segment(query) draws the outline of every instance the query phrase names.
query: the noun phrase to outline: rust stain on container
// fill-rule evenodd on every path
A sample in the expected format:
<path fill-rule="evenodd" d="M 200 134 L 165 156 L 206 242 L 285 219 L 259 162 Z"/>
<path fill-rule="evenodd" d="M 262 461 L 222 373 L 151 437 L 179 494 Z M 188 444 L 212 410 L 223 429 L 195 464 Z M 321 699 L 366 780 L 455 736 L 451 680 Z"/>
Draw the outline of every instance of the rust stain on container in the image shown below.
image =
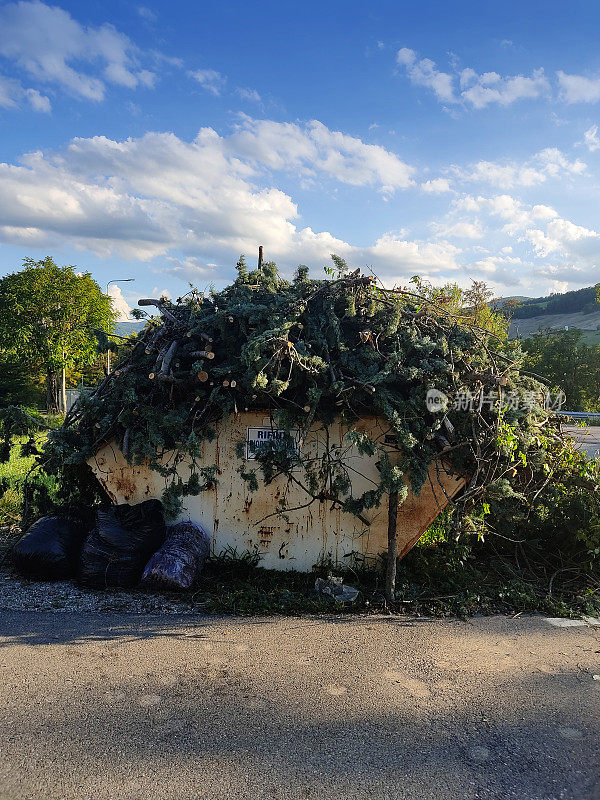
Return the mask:
<path fill-rule="evenodd" d="M 259 528 L 258 534 L 259 538 L 259 543 L 260 547 L 265 548 L 269 548 L 273 540 L 274 535 L 277 529 L 276 527 L 272 526 L 263 526 Z"/>
<path fill-rule="evenodd" d="M 125 474 L 125 468 L 121 468 L 120 474 L 114 476 L 114 489 L 117 494 L 123 496 L 128 501 L 135 495 L 138 487 L 137 486 L 133 476 L 129 470 L 129 474 Z M 151 490 L 147 487 L 146 495 Z"/>

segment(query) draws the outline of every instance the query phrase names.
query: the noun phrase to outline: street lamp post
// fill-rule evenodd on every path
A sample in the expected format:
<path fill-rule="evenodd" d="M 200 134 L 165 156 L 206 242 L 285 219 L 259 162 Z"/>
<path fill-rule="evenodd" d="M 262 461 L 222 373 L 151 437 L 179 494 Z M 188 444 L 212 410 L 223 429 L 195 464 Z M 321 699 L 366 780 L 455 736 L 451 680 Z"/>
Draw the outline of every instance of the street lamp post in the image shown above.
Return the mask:
<path fill-rule="evenodd" d="M 106 295 L 109 296 L 109 288 L 110 284 L 113 284 L 125 282 L 131 282 L 135 280 L 134 278 L 129 278 L 127 279 L 114 279 L 107 282 L 106 289 Z M 110 345 L 107 350 L 107 374 L 110 374 L 111 369 L 110 360 Z"/>

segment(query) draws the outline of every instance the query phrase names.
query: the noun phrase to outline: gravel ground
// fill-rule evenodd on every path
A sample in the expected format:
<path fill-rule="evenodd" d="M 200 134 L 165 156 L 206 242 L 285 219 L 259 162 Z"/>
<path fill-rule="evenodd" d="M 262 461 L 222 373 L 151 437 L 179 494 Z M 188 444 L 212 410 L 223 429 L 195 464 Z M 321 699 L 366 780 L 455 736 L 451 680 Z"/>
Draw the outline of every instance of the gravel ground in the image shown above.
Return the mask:
<path fill-rule="evenodd" d="M 135 614 L 150 613 L 192 613 L 189 600 L 174 595 L 156 594 L 139 591 L 96 591 L 82 588 L 72 581 L 49 582 L 29 580 L 18 575 L 10 568 L 10 545 L 19 538 L 19 534 L 0 527 L 0 559 L 6 555 L 4 562 L 0 564 L 0 612 L 9 610 L 101 612 L 118 611 Z"/>
<path fill-rule="evenodd" d="M 61 611 L 96 612 L 119 611 L 127 613 L 140 614 L 154 613 L 177 614 L 193 613 L 188 601 L 168 598 L 168 596 L 137 591 L 96 591 L 81 588 L 72 582 L 50 582 L 32 581 L 18 577 L 9 570 L 1 570 L 0 575 L 0 611 Z"/>

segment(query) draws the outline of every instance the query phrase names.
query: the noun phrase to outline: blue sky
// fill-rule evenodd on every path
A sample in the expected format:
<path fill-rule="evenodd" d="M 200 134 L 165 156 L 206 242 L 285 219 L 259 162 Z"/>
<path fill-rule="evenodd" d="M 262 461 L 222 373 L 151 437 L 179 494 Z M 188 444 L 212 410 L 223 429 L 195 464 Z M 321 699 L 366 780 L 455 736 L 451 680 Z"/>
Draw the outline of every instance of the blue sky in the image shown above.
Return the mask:
<path fill-rule="evenodd" d="M 600 11 L 598 2 L 469 2 L 277 3 L 107 2 L 103 4 L 22 2 L 0 2 L 0 275 L 17 269 L 23 256 L 46 256 L 90 270 L 102 285 L 113 278 L 136 278 L 121 287 L 126 303 L 159 291 L 179 296 L 190 281 L 202 288 L 228 282 L 240 251 L 253 261 L 259 243 L 286 275 L 303 262 L 319 277 L 331 251 L 343 255 L 353 267 L 369 267 L 388 285 L 403 284 L 416 273 L 434 282 L 484 280 L 500 295 L 535 295 L 587 286 L 600 280 L 600 50 L 597 45 Z M 120 290 L 112 288 L 125 314 Z"/>

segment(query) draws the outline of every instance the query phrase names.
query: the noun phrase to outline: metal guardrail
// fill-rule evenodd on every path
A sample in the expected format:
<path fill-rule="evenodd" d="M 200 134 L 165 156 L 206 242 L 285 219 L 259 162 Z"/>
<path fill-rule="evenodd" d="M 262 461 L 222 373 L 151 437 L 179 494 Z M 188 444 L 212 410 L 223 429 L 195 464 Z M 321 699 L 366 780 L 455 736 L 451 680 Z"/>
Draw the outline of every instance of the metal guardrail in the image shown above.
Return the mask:
<path fill-rule="evenodd" d="M 591 418 L 595 420 L 600 421 L 600 412 L 582 412 L 559 411 L 555 412 L 558 416 L 568 417 L 566 418 L 582 419 Z"/>

